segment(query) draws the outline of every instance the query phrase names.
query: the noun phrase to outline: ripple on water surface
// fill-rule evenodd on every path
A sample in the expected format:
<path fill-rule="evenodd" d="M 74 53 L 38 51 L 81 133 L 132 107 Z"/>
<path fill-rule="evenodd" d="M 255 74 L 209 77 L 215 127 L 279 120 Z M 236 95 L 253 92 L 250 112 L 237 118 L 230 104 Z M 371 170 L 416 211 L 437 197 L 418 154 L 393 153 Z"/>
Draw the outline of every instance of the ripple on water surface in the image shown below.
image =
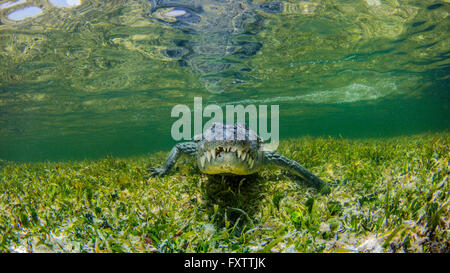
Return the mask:
<path fill-rule="evenodd" d="M 25 7 L 14 10 L 7 15 L 7 18 L 14 21 L 20 21 L 29 18 L 34 17 L 43 13 L 43 10 L 39 7 L 31 5 Z M 81 5 L 81 0 L 49 0 L 50 4 L 56 7 L 68 8 L 75 7 Z M 26 0 L 20 0 L 18 1 L 10 1 L 0 4 L 0 9 L 6 9 L 11 8 L 20 4 L 26 3 Z"/>
<path fill-rule="evenodd" d="M 0 5 L 0 9 L 4 9 L 15 6 L 17 5 L 25 2 L 25 0 L 20 0 L 18 1 L 8 1 L 4 3 L 1 3 Z"/>
<path fill-rule="evenodd" d="M 60 7 L 75 7 L 80 5 L 81 4 L 81 0 L 49 0 L 50 3 L 55 6 Z"/>
<path fill-rule="evenodd" d="M 33 17 L 42 13 L 42 9 L 38 7 L 34 6 L 28 6 L 21 9 L 16 10 L 12 12 L 8 15 L 8 18 L 15 21 L 19 21 L 30 17 Z"/>

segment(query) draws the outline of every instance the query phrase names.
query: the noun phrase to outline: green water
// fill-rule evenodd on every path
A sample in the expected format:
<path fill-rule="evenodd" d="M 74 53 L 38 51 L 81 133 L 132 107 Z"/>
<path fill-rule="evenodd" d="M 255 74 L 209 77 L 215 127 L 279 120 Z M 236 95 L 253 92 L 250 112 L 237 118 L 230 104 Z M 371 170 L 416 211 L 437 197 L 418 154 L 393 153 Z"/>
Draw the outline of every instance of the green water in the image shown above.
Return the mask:
<path fill-rule="evenodd" d="M 204 38 L 201 33 L 186 33 L 150 18 L 151 4 L 147 1 L 100 1 L 90 0 L 72 8 L 58 8 L 45 1 L 30 1 L 0 10 L 0 159 L 18 161 L 66 160 L 103 157 L 108 155 L 129 156 L 170 149 L 174 143 L 169 132 L 175 119 L 170 117 L 172 106 L 184 103 L 192 108 L 194 97 L 202 97 L 204 106 L 210 104 L 253 104 L 280 105 L 280 139 L 301 136 L 339 136 L 351 138 L 376 138 L 446 131 L 450 128 L 449 59 L 450 48 L 449 19 L 450 4 L 445 1 L 356 0 L 352 1 L 284 1 L 282 13 L 256 12 L 264 19 L 260 30 L 253 35 L 241 34 L 230 37 L 235 40 L 250 40 L 263 45 L 254 56 L 240 58 L 230 55 L 214 57 L 211 51 L 204 53 L 211 63 L 232 64 L 229 69 L 217 73 L 227 83 L 217 92 L 203 83 L 205 75 L 163 54 L 165 50 L 173 48 L 175 40 L 198 41 Z M 11 11 L 40 2 L 44 11 L 39 15 L 19 21 L 7 19 Z"/>

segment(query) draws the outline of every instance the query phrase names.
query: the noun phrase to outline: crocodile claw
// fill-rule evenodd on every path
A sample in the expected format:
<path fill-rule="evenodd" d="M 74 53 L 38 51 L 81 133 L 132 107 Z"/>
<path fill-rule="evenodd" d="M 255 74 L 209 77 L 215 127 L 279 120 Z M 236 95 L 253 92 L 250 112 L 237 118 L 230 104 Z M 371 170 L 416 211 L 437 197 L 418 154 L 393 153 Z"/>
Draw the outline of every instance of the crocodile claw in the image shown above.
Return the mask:
<path fill-rule="evenodd" d="M 150 172 L 150 176 L 154 177 L 157 176 L 163 176 L 165 174 L 165 170 L 161 168 L 154 168 L 152 167 L 146 170 Z"/>

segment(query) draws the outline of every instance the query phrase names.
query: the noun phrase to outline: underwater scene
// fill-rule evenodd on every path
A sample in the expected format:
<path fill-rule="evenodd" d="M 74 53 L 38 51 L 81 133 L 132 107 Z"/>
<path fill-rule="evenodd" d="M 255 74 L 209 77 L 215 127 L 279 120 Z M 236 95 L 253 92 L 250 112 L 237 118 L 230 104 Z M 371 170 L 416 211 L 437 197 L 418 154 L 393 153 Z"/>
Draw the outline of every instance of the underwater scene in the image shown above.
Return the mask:
<path fill-rule="evenodd" d="M 450 0 L 128 0 L 0 0 L 0 252 L 28 253 L 33 252 L 270 253 L 399 253 L 450 253 L 450 195 L 448 178 L 450 170 L 450 39 Z"/>

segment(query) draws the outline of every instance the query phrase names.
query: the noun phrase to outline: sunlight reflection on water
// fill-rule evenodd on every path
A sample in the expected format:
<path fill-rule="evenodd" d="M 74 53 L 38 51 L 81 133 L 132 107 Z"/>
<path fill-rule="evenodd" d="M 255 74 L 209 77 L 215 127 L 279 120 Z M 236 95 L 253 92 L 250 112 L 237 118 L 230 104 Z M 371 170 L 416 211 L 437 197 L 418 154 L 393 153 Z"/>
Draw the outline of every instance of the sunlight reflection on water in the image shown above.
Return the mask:
<path fill-rule="evenodd" d="M 8 15 L 8 18 L 12 20 L 19 21 L 29 17 L 32 17 L 38 15 L 42 13 L 42 11 L 39 7 L 33 6 L 29 6 L 12 12 Z"/>

